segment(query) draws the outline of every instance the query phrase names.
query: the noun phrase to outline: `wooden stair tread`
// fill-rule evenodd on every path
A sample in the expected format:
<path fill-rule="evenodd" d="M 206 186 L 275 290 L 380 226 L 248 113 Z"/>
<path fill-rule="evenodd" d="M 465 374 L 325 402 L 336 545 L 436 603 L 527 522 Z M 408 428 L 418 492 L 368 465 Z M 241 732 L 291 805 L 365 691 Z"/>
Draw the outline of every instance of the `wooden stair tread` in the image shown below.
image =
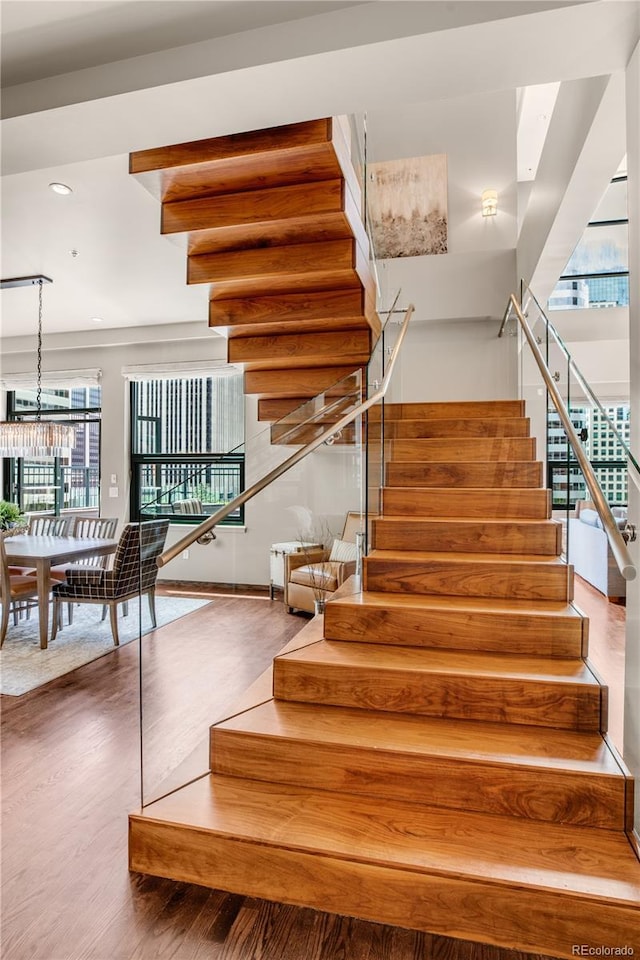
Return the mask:
<path fill-rule="evenodd" d="M 462 553 L 398 550 L 390 550 L 374 549 L 365 558 L 365 563 L 370 559 L 404 563 L 429 563 L 446 562 L 464 564 L 477 563 L 513 565 L 515 563 L 536 565 L 541 564 L 567 567 L 565 561 L 558 557 L 532 554 L 522 554 Z"/>
<path fill-rule="evenodd" d="M 412 419 L 416 418 L 427 419 L 441 419 L 462 418 L 521 417 L 525 415 L 525 402 L 521 400 L 491 400 L 487 401 L 442 401 L 398 403 L 385 403 L 385 419 Z"/>
<path fill-rule="evenodd" d="M 501 437 L 439 437 L 432 438 L 390 439 L 389 444 L 391 461 L 396 462 L 443 462 L 447 463 L 470 462 L 522 462 L 535 461 L 536 438 L 526 437 L 505 438 Z"/>
<path fill-rule="evenodd" d="M 327 118 L 137 151 L 130 154 L 130 173 L 138 176 L 158 171 L 161 175 L 160 190 L 154 180 L 144 180 L 149 189 L 165 201 L 252 189 L 258 183 L 264 186 L 274 186 L 300 182 L 330 179 L 341 176 L 344 172 L 332 140 L 337 138 L 339 125 Z"/>
<path fill-rule="evenodd" d="M 313 706 L 287 701 L 271 700 L 213 726 L 213 730 L 231 730 L 265 737 L 288 738 L 337 747 L 352 745 L 381 753 L 399 753 L 415 757 L 430 756 L 452 759 L 459 763 L 480 761 L 511 767 L 525 766 L 542 770 L 551 768 L 618 778 L 622 776 L 620 768 L 601 735 L 594 731 L 581 732 L 469 720 L 449 719 L 318 704 Z"/>
<path fill-rule="evenodd" d="M 553 519 L 457 517 L 383 516 L 373 519 L 372 547 L 378 549 L 405 549 L 439 551 L 494 552 L 514 555 L 526 550 L 529 554 L 558 556 L 561 552 L 561 525 Z"/>
<path fill-rule="evenodd" d="M 414 526 L 447 526 L 453 524 L 475 525 L 480 524 L 495 528 L 519 526 L 535 529 L 539 527 L 550 528 L 555 528 L 559 527 L 559 522 L 551 518 L 488 517 L 478 518 L 452 515 L 427 517 L 418 515 L 409 518 L 396 515 L 384 515 L 374 518 L 374 523 L 392 526 L 400 526 L 408 523 Z"/>
<path fill-rule="evenodd" d="M 573 587 L 573 568 L 556 555 L 542 554 L 536 555 L 515 553 L 445 552 L 374 549 L 363 561 L 363 585 L 365 589 L 380 592 L 434 594 L 453 596 L 490 596 L 567 601 L 572 599 Z"/>
<path fill-rule="evenodd" d="M 390 419 L 385 422 L 385 432 L 389 439 L 427 438 L 469 436 L 484 437 L 518 437 L 529 436 L 530 420 L 525 417 L 472 417 L 468 418 L 435 418 L 414 418 Z"/>
<path fill-rule="evenodd" d="M 246 371 L 244 375 L 244 394 L 258 394 L 261 398 L 282 400 L 295 397 L 297 405 L 314 397 L 321 392 L 336 389 L 335 397 L 354 388 L 351 376 L 358 367 L 353 364 L 339 366 L 311 367 L 300 368 L 296 367 Z"/>
<path fill-rule="evenodd" d="M 319 365 L 352 363 L 357 366 L 367 363 L 370 352 L 369 330 L 364 328 L 359 330 L 344 330 L 332 332 L 292 333 L 276 335 L 234 338 L 228 342 L 228 362 L 243 365 L 245 369 L 267 369 L 285 365 L 301 367 Z"/>
<path fill-rule="evenodd" d="M 385 473 L 387 486 L 396 486 L 441 487 L 444 483 L 461 489 L 510 488 L 541 488 L 543 464 L 539 461 L 510 459 L 498 461 L 480 460 L 481 461 L 407 460 L 387 461 Z"/>
<path fill-rule="evenodd" d="M 525 656 L 517 654 L 503 654 L 455 650 L 451 651 L 373 644 L 323 640 L 302 650 L 276 657 L 275 664 L 281 660 L 324 664 L 346 670 L 364 668 L 393 671 L 411 671 L 417 674 L 441 673 L 544 681 L 549 684 L 570 682 L 577 684 L 598 685 L 598 681 L 583 660 L 577 658 L 571 659 Z"/>
<path fill-rule="evenodd" d="M 132 814 L 131 821 L 180 825 L 199 833 L 219 834 L 264 848 L 276 847 L 407 870 L 416 874 L 433 873 L 458 877 L 474 877 L 479 881 L 552 891 L 560 897 L 576 895 L 587 900 L 605 899 L 638 908 L 640 893 L 640 867 L 623 835 L 605 831 L 590 831 L 581 827 L 523 822 L 491 815 L 449 811 L 389 800 L 382 806 L 374 799 L 209 774 L 145 808 L 141 814 Z"/>
<path fill-rule="evenodd" d="M 545 600 L 532 601 L 523 599 L 470 597 L 424 596 L 404 594 L 394 594 L 372 591 L 363 591 L 330 602 L 336 605 L 378 607 L 386 609 L 393 608 L 406 608 L 429 612 L 434 611 L 473 612 L 503 614 L 520 614 L 527 617 L 543 617 L 547 618 L 566 617 L 582 620 L 582 615 L 572 604 L 563 601 Z"/>
<path fill-rule="evenodd" d="M 555 657 L 586 657 L 588 646 L 588 622 L 579 611 L 565 601 L 428 594 L 378 592 L 371 590 L 333 599 L 327 605 L 324 618 L 324 638 L 355 642 L 371 642 L 407 646 L 421 646 L 449 650 L 456 649 Z"/>
<path fill-rule="evenodd" d="M 512 518 L 520 520 L 531 519 L 551 519 L 551 505 L 550 492 L 545 488 L 511 486 L 507 488 L 485 487 L 476 487 L 472 495 L 467 488 L 406 486 L 384 486 L 381 493 L 382 513 L 384 518 L 397 516 L 405 519 L 409 517 L 436 518 L 452 517 L 507 520 Z"/>

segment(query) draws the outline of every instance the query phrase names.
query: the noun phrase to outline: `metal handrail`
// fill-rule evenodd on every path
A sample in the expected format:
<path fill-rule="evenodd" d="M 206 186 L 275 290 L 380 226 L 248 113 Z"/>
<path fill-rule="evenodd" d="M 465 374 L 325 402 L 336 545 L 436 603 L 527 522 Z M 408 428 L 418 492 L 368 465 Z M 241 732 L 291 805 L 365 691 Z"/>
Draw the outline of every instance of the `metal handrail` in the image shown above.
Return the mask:
<path fill-rule="evenodd" d="M 384 397 L 391 379 L 396 360 L 412 315 L 415 308 L 411 303 L 407 309 L 394 349 L 381 384 L 374 394 L 325 430 L 317 437 L 301 448 L 238 496 L 221 508 L 162 553 L 157 559 L 157 565 L 161 568 L 194 543 L 212 530 L 225 517 L 251 499 L 316 449 L 333 435 L 343 429 L 377 403 Z"/>
<path fill-rule="evenodd" d="M 631 464 L 639 475 L 640 473 L 640 466 L 621 434 L 604 409 L 599 399 L 594 393 L 590 385 L 578 367 L 557 330 L 546 314 L 526 280 L 521 280 L 522 290 L 526 289 L 539 311 L 541 316 L 565 355 L 571 370 L 582 388 L 600 412 L 623 449 Z M 526 317 L 526 306 L 522 311 Z M 521 296 L 521 302 L 525 299 Z"/>
<path fill-rule="evenodd" d="M 512 309 L 516 314 L 549 393 L 553 401 L 579 465 L 584 475 L 586 483 L 608 539 L 616 563 L 624 579 L 630 581 L 636 578 L 637 571 L 629 550 L 618 528 L 608 503 L 598 482 L 593 469 L 582 447 L 574 428 L 568 411 L 545 362 L 531 329 L 524 316 L 515 296 L 511 293 L 507 310 L 500 334 Z"/>

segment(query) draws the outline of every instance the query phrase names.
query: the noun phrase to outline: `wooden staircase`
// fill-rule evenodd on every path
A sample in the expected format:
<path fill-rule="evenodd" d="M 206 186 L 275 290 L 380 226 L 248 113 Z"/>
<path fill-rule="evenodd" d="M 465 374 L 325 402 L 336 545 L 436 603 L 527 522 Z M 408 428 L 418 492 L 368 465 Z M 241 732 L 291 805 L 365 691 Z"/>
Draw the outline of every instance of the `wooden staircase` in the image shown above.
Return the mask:
<path fill-rule="evenodd" d="M 261 680 L 226 718 L 211 728 L 211 773 L 130 817 L 130 863 L 137 871 L 453 937 L 560 957 L 575 957 L 578 945 L 640 949 L 640 866 L 625 831 L 630 830 L 633 781 L 606 735 L 607 693 L 587 660 L 588 621 L 572 603 L 573 570 L 560 559 L 560 539 L 520 402 L 391 405 L 386 408 L 387 466 L 381 516 L 373 522 L 373 548 L 364 563 L 363 584 L 348 584 L 275 660 L 271 677 Z"/>
<path fill-rule="evenodd" d="M 367 363 L 380 330 L 374 281 L 369 262 L 369 243 L 362 223 L 360 187 L 350 156 L 348 129 L 335 117 L 131 153 L 130 170 L 162 203 L 161 230 L 164 235 L 184 238 L 187 255 L 187 283 L 210 283 L 209 325 L 228 337 L 227 360 L 244 370 L 245 393 L 258 396 L 258 419 L 272 422 Z"/>

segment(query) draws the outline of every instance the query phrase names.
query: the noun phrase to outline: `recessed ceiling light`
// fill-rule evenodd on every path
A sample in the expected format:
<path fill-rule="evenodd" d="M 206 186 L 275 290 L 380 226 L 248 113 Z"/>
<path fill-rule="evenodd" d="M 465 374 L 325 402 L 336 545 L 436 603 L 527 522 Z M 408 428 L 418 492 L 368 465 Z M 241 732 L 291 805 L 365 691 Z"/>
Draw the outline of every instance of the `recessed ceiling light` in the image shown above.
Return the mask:
<path fill-rule="evenodd" d="M 73 192 L 72 188 L 67 185 L 63 183 L 57 182 L 52 182 L 48 185 L 52 191 L 61 195 L 68 195 Z"/>
<path fill-rule="evenodd" d="M 92 321 L 96 323 L 100 323 L 103 322 L 103 318 L 99 317 L 91 317 Z"/>

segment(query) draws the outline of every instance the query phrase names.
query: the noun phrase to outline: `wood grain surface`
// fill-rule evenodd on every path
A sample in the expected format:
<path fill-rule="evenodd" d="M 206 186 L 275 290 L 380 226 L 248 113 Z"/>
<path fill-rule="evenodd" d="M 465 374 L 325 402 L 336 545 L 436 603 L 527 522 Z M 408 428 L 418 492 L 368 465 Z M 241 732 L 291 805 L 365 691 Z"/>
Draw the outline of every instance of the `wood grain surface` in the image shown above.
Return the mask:
<path fill-rule="evenodd" d="M 385 517 L 470 517 L 488 519 L 547 519 L 551 517 L 551 493 L 548 489 L 478 488 L 471 495 L 467 489 L 424 487 L 384 487 L 382 491 L 382 512 Z"/>
<path fill-rule="evenodd" d="M 528 418 L 522 417 L 518 418 L 498 417 L 486 418 L 470 417 L 457 419 L 430 419 L 426 418 L 414 419 L 388 419 L 385 425 L 385 434 L 390 439 L 432 438 L 457 436 L 462 437 L 529 437 L 530 423 Z"/>
<path fill-rule="evenodd" d="M 351 597 L 344 597 L 326 606 L 324 621 L 326 639 L 454 649 L 463 649 L 565 657 L 586 656 L 588 643 L 588 622 L 571 604 L 551 601 L 531 603 L 524 600 L 407 595 L 370 592 L 363 592 Z"/>
<path fill-rule="evenodd" d="M 285 904 L 280 904 L 127 871 L 126 817 L 139 803 L 138 686 L 138 660 L 135 645 L 128 645 L 20 699 L 1 697 L 3 797 L 2 832 L 2 960 L 156 960 L 164 956 L 184 960 L 343 960 L 537 960 L 516 951 L 393 927 Z M 224 615 L 225 630 L 218 637 L 223 649 L 251 663 L 257 654 L 250 624 L 256 615 L 264 625 L 266 612 L 276 630 L 275 653 L 287 631 L 305 629 L 306 619 L 288 617 L 280 604 L 231 597 L 219 602 L 218 617 Z M 184 650 L 171 643 L 172 625 L 156 632 L 156 659 L 156 679 L 165 673 L 187 692 L 192 678 Z M 210 645 L 212 607 L 186 618 L 183 636 L 217 662 L 222 647 Z M 223 714 L 227 690 L 217 687 L 218 711 Z M 171 718 L 177 735 L 184 710 Z"/>
<path fill-rule="evenodd" d="M 431 487 L 456 486 L 462 488 L 512 487 L 526 488 L 530 487 L 540 488 L 542 480 L 542 463 L 521 461 L 499 462 L 407 462 L 386 462 L 385 481 L 388 486 L 412 486 Z"/>
<path fill-rule="evenodd" d="M 386 550 L 421 550 L 431 552 L 450 551 L 454 552 L 518 554 L 523 553 L 556 556 L 561 553 L 561 525 L 553 520 L 510 519 L 492 518 L 488 519 L 441 517 L 428 518 L 417 516 L 408 518 L 384 516 L 373 520 L 372 548 Z"/>

